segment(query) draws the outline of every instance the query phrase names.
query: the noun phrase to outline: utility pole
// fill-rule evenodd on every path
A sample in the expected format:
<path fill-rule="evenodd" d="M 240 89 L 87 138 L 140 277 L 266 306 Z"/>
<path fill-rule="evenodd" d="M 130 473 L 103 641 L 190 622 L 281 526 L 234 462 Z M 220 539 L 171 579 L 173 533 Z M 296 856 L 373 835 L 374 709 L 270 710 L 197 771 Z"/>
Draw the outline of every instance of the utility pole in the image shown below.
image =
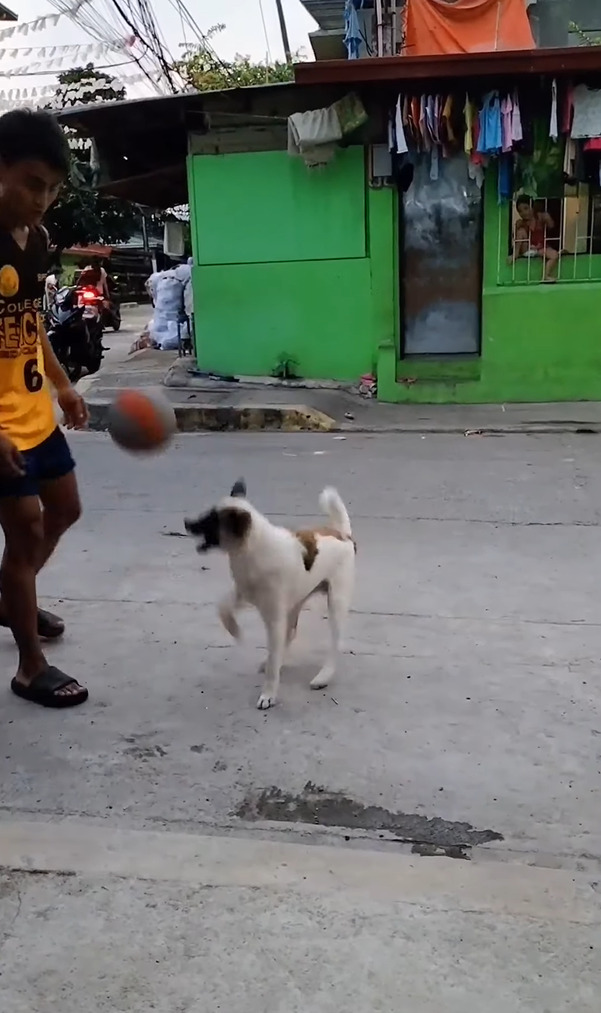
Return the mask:
<path fill-rule="evenodd" d="M 282 0 L 275 0 L 277 9 L 283 46 L 285 54 L 286 62 L 290 63 L 292 59 L 285 17 L 282 4 Z"/>

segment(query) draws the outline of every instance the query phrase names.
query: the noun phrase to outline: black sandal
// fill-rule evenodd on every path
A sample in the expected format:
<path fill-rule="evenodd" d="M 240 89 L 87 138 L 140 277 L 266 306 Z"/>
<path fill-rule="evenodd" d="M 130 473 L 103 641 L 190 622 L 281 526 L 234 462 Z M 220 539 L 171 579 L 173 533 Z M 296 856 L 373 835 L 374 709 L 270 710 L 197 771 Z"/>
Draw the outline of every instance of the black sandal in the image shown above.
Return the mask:
<path fill-rule="evenodd" d="M 62 619 L 54 614 L 39 608 L 37 614 L 37 629 L 38 635 L 41 639 L 50 640 L 54 640 L 60 638 L 64 633 L 65 629 L 65 625 Z M 10 624 L 3 617 L 0 621 L 0 627 L 10 628 Z"/>
<path fill-rule="evenodd" d="M 79 686 L 78 682 L 54 666 L 47 666 L 27 685 L 14 678 L 11 683 L 12 693 L 23 699 L 50 708 L 67 708 L 77 706 L 87 701 L 89 693 L 86 688 Z M 77 686 L 80 692 L 68 694 L 60 694 L 59 691 L 71 686 Z"/>
<path fill-rule="evenodd" d="M 52 640 L 60 638 L 64 633 L 65 629 L 65 625 L 62 619 L 58 616 L 45 610 L 38 608 L 37 615 L 37 622 L 38 634 L 41 639 Z"/>

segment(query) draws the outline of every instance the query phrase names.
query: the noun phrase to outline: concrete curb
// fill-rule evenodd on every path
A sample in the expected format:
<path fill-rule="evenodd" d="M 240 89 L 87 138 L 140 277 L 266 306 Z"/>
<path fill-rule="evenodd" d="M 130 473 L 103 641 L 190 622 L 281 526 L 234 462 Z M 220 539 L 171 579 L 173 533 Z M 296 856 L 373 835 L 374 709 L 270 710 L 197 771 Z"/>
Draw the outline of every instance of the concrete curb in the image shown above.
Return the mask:
<path fill-rule="evenodd" d="M 179 432 L 194 432 L 207 431 L 216 432 L 239 431 L 327 432 L 336 431 L 337 425 L 333 419 L 321 412 L 302 405 L 244 405 L 232 406 L 196 404 L 192 405 L 174 405 Z M 105 431 L 108 426 L 108 418 L 111 401 L 103 399 L 86 398 L 90 415 L 89 428 L 95 431 Z"/>
<path fill-rule="evenodd" d="M 376 425 L 344 423 L 337 427 L 339 433 L 353 433 L 382 434 L 387 433 L 433 435 L 463 435 L 469 437 L 493 437 L 509 435 L 580 434 L 601 434 L 601 422 L 593 423 L 537 423 L 517 423 L 494 427 L 468 428 L 455 424 L 410 424 L 394 423 L 387 425 Z"/>
<path fill-rule="evenodd" d="M 266 404 L 252 405 L 219 405 L 195 402 L 194 404 L 174 404 L 179 432 L 194 432 L 263 431 L 340 433 L 345 434 L 376 434 L 463 435 L 470 438 L 515 435 L 547 435 L 552 434 L 597 435 L 601 433 L 601 421 L 579 421 L 575 420 L 557 421 L 508 422 L 501 425 L 469 428 L 457 423 L 434 423 L 430 420 L 372 424 L 346 421 L 339 423 L 329 415 L 305 405 Z M 112 398 L 87 396 L 86 400 L 90 413 L 90 430 L 105 431 L 108 425 L 108 414 Z"/>

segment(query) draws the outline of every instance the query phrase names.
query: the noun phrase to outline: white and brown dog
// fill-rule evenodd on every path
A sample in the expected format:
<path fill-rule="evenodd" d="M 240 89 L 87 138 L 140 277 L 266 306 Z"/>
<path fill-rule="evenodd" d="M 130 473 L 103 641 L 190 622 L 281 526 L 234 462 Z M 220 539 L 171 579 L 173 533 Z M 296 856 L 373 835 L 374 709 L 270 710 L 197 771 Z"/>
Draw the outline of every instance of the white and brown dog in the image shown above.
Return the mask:
<path fill-rule="evenodd" d="M 320 506 L 329 519 L 329 525 L 295 532 L 273 524 L 247 501 L 245 483 L 240 479 L 233 487 L 231 494 L 210 511 L 194 520 L 185 520 L 186 531 L 198 539 L 199 553 L 218 547 L 228 554 L 234 587 L 218 608 L 221 621 L 230 634 L 237 639 L 241 636 L 236 614 L 244 606 L 253 606 L 258 610 L 266 627 L 268 655 L 260 670 L 265 673 L 265 681 L 257 705 L 260 710 L 275 705 L 286 650 L 295 636 L 301 608 L 312 595 L 323 591 L 327 596 L 331 641 L 330 651 L 325 663 L 311 682 L 312 689 L 323 689 L 334 675 L 343 627 L 349 610 L 353 590 L 356 548 L 347 511 L 337 491 L 332 488 L 325 488 L 320 497 Z"/>

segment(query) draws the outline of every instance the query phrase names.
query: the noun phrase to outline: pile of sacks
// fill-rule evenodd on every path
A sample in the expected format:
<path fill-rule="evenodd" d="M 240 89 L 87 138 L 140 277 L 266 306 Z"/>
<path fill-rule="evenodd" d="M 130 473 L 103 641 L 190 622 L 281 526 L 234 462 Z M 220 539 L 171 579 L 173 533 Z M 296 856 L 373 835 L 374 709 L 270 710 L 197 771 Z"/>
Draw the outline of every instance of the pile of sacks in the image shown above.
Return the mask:
<path fill-rule="evenodd" d="M 173 350 L 178 348 L 178 320 L 180 323 L 185 315 L 191 318 L 193 309 L 192 296 L 192 258 L 187 263 L 170 270 L 155 273 L 148 278 L 147 286 L 154 305 L 154 314 L 148 326 L 148 332 L 153 345 L 163 350 Z"/>

